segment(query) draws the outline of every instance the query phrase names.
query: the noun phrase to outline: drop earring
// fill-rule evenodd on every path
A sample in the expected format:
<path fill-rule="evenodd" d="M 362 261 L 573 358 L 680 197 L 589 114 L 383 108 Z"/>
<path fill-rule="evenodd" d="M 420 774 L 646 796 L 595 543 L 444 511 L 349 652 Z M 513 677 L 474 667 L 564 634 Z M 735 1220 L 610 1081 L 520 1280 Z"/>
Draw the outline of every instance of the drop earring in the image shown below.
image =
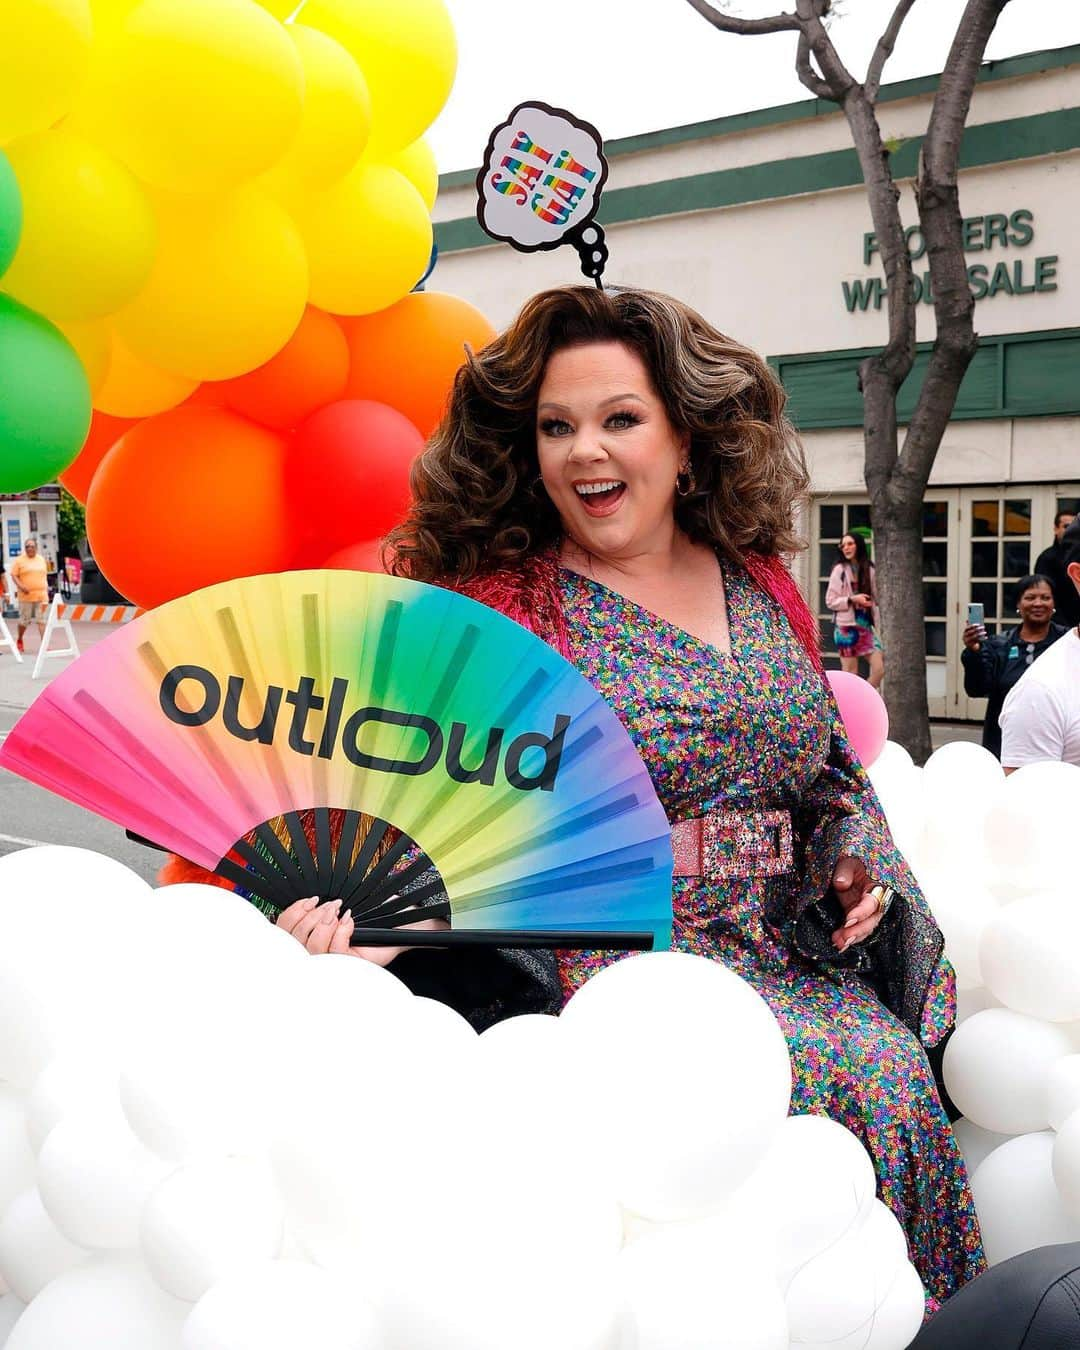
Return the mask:
<path fill-rule="evenodd" d="M 681 497 L 687 497 L 696 491 L 697 486 L 692 464 L 688 464 L 677 473 L 675 485 L 677 494 Z"/>

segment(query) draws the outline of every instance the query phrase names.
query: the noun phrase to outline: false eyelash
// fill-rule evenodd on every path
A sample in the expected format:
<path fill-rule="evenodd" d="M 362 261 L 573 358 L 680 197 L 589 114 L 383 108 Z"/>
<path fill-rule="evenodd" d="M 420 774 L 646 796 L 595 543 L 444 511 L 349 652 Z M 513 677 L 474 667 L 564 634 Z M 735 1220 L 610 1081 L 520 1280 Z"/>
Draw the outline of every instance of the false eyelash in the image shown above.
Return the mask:
<path fill-rule="evenodd" d="M 642 424 L 643 418 L 635 412 L 627 410 L 625 411 L 617 411 L 609 414 L 607 421 L 617 418 L 623 419 L 631 426 L 636 426 Z M 543 420 L 539 425 L 539 429 L 546 434 L 552 434 L 553 428 L 560 426 L 569 425 L 565 419 L 557 418 Z"/>

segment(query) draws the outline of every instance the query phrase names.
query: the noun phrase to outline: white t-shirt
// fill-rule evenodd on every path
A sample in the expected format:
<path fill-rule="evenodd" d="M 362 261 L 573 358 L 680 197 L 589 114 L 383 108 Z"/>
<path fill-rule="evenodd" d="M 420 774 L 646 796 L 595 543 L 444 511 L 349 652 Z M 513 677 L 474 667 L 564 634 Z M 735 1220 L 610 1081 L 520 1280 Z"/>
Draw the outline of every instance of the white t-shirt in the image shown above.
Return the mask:
<path fill-rule="evenodd" d="M 1080 766 L 1080 637 L 1074 627 L 1043 653 L 1007 695 L 999 720 L 1002 731 L 1002 763 L 1005 767 L 1018 768 L 1033 762 L 1049 760 L 1062 761 Z"/>

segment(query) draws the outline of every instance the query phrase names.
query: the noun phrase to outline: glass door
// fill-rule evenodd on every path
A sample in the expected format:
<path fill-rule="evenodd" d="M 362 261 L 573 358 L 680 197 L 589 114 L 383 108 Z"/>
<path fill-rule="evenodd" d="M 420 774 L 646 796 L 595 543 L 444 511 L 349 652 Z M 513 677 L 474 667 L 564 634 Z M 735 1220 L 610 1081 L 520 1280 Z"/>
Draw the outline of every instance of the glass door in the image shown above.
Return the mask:
<path fill-rule="evenodd" d="M 983 603 L 985 624 L 989 636 L 1008 630 L 1018 622 L 1014 596 L 1016 581 L 1029 574 L 1035 556 L 1042 548 L 1033 532 L 1033 512 L 1037 502 L 1040 519 L 1044 512 L 1043 498 L 1053 490 L 1011 486 L 998 489 L 966 489 L 961 494 L 960 527 L 964 542 L 961 552 L 960 584 L 958 600 L 957 657 L 968 601 Z M 967 697 L 963 692 L 962 671 L 954 716 L 982 721 L 987 701 Z"/>
<path fill-rule="evenodd" d="M 949 661 L 950 646 L 959 640 L 955 617 L 955 597 L 950 595 L 950 579 L 956 576 L 958 497 L 956 489 L 930 490 L 923 503 L 923 595 L 925 622 L 927 687 L 931 717 L 956 716 L 951 707 L 956 695 L 958 659 Z M 839 557 L 838 546 L 842 535 L 849 532 L 869 531 L 870 515 L 867 497 L 836 495 L 814 501 L 811 524 L 812 559 L 816 567 L 811 592 L 815 599 L 827 667 L 839 668 L 833 638 L 833 618 L 825 603 L 829 574 Z M 888 634 L 882 633 L 887 684 L 889 676 Z"/>

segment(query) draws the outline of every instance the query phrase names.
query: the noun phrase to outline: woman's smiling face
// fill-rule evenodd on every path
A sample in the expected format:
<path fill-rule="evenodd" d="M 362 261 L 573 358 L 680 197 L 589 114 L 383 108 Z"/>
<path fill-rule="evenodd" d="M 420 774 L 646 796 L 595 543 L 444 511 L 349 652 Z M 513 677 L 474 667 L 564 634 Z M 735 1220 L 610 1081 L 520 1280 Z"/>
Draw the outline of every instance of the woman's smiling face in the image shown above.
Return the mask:
<path fill-rule="evenodd" d="M 669 546 L 674 527 L 675 478 L 688 461 L 689 435 L 675 430 L 639 356 L 620 342 L 580 344 L 558 351 L 549 359 L 540 388 L 536 420 L 537 453 L 544 486 L 560 516 L 565 534 L 587 551 L 602 557 L 623 558 Z"/>

